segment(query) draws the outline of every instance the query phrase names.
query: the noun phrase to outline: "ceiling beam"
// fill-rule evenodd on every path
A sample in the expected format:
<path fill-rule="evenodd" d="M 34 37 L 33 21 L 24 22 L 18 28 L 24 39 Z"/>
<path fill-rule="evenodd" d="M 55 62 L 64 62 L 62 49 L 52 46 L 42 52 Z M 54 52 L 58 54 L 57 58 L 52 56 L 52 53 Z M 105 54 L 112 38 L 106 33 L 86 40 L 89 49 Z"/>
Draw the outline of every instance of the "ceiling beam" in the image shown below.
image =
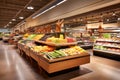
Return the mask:
<path fill-rule="evenodd" d="M 4 3 L 0 3 L 0 8 L 5 9 L 10 9 L 19 10 L 23 8 L 25 7 L 23 5 L 19 5 L 6 3 L 2 4 Z"/>

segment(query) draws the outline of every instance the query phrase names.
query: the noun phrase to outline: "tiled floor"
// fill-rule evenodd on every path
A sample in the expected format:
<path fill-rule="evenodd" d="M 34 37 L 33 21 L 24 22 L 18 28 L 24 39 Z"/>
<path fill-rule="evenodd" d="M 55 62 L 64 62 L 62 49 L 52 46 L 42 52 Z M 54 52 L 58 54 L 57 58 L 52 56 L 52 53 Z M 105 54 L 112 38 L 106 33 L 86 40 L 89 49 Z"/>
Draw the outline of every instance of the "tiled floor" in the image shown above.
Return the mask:
<path fill-rule="evenodd" d="M 64 73 L 51 76 L 47 74 L 42 70 L 40 70 L 36 64 L 32 64 L 27 60 L 19 55 L 15 48 L 14 47 L 14 46 L 9 45 L 2 42 L 0 42 L 0 80 L 120 80 L 120 62 L 118 61 L 108 59 L 94 56 L 91 56 L 91 62 L 88 64 L 87 64 L 80 66 L 80 69 L 72 70 L 73 71 L 68 71 Z"/>

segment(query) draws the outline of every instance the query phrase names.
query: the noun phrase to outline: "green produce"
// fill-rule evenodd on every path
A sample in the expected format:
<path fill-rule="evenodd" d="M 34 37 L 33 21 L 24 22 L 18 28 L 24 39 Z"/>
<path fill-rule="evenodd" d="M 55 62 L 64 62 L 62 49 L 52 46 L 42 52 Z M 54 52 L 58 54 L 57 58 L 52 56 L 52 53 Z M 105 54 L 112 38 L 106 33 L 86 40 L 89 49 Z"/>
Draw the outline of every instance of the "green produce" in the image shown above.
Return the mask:
<path fill-rule="evenodd" d="M 37 35 L 35 34 L 31 34 L 30 37 L 29 35 L 27 39 L 31 40 Z"/>
<path fill-rule="evenodd" d="M 50 59 L 58 58 L 66 56 L 66 54 L 59 50 L 56 50 L 52 52 L 45 53 L 46 57 Z"/>

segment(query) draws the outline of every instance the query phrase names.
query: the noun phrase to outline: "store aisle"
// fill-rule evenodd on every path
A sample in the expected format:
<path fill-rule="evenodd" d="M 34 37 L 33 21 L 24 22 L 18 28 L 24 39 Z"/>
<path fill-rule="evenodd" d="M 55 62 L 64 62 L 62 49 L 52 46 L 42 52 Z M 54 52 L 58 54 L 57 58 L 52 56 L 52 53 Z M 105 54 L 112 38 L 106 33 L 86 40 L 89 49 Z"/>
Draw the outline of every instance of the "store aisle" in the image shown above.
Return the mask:
<path fill-rule="evenodd" d="M 2 42 L 0 42 L 0 80 L 36 80 L 34 76 L 35 75 L 31 73 L 31 68 L 27 65 L 26 65 L 27 63 L 19 56 L 14 48 L 15 47 L 7 44 L 6 45 Z"/>
<path fill-rule="evenodd" d="M 80 66 L 86 68 L 92 71 L 91 73 L 81 76 L 71 79 L 72 80 L 120 80 L 120 62 L 118 61 L 112 60 L 105 58 L 95 56 L 91 56 L 91 63 L 89 64 L 87 64 Z"/>
<path fill-rule="evenodd" d="M 2 42 L 0 42 L 0 80 L 120 80 L 120 76 L 119 78 L 120 72 L 120 62 L 104 58 L 93 56 L 91 56 L 91 63 L 89 64 L 83 65 L 82 64 L 81 69 L 78 69 L 60 74 L 54 76 L 50 76 L 43 71 L 44 70 L 40 71 L 39 72 L 39 68 L 32 65 L 24 58 L 22 58 L 17 52 L 15 48 L 14 50 L 14 46 L 6 44 L 5 44 Z"/>
<path fill-rule="evenodd" d="M 24 58 L 20 56 L 16 50 L 15 48 L 14 50 L 14 46 L 6 44 L 2 42 L 0 42 L 0 80 L 68 80 L 75 77 L 86 74 L 90 72 L 91 72 L 91 71 L 85 68 L 84 68 L 81 70 L 78 69 L 71 71 L 66 72 L 62 74 L 54 75 L 56 76 L 51 76 L 45 73 L 46 72 L 40 69 L 39 71 L 39 68 L 34 64 L 29 64 L 31 63 Z"/>

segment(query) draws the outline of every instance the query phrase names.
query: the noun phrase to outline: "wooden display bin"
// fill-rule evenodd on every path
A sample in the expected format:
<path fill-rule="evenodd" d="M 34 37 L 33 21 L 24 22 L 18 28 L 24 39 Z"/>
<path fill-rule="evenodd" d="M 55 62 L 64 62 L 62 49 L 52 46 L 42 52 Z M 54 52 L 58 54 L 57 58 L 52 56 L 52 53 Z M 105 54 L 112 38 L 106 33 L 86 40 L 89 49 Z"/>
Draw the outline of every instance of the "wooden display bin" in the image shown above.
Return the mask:
<path fill-rule="evenodd" d="M 60 58 L 52 59 L 45 58 L 43 55 L 41 55 L 38 53 L 26 48 L 27 47 L 21 44 L 18 45 L 20 49 L 21 48 L 25 53 L 26 55 L 30 54 L 28 55 L 35 60 L 38 64 L 39 66 L 43 68 L 43 69 L 49 73 L 52 73 L 68 69 L 73 68 L 79 66 L 83 64 L 89 63 L 90 61 L 90 54 L 87 53 L 87 52 L 79 54 L 68 56 Z"/>
<path fill-rule="evenodd" d="M 52 60 L 48 60 L 45 58 L 41 56 L 38 61 L 39 66 L 40 66 L 46 71 L 49 73 L 52 73 L 60 71 L 71 68 L 79 66 L 83 64 L 89 63 L 90 61 L 90 55 L 88 54 L 83 54 L 85 55 L 80 55 L 70 56 L 62 58 Z"/>
<path fill-rule="evenodd" d="M 24 52 L 25 52 L 27 56 L 30 56 L 30 49 L 27 47 L 26 47 Z"/>
<path fill-rule="evenodd" d="M 31 50 L 30 51 L 30 57 L 33 58 L 37 63 L 39 60 L 38 53 Z"/>

